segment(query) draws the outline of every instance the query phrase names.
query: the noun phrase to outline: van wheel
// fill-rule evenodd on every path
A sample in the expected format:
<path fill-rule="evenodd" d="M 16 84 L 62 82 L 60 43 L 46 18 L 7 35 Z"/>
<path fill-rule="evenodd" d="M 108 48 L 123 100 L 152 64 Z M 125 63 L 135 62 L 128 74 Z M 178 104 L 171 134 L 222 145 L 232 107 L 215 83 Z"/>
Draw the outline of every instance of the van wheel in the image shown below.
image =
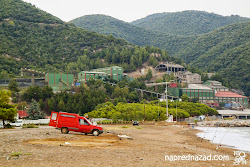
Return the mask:
<path fill-rule="evenodd" d="M 61 128 L 61 133 L 65 134 L 69 133 L 69 132 L 68 128 L 64 127 L 65 128 Z"/>
<path fill-rule="evenodd" d="M 93 132 L 93 136 L 98 136 L 99 135 L 99 131 L 98 130 L 94 130 Z"/>

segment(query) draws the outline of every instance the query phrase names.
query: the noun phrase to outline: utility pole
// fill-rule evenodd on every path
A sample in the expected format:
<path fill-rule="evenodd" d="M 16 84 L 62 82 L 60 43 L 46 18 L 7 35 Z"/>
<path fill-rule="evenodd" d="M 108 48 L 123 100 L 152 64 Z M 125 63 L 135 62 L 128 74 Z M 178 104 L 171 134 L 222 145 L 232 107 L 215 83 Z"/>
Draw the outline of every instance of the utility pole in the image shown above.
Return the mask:
<path fill-rule="evenodd" d="M 158 98 L 158 122 L 159 120 L 159 102 L 160 102 Z"/>
<path fill-rule="evenodd" d="M 167 118 L 168 116 L 168 104 L 167 91 L 167 81 L 166 83 L 166 87 L 165 91 L 166 95 L 166 106 Z"/>
<path fill-rule="evenodd" d="M 145 101 L 144 103 L 144 121 L 145 119 Z"/>
<path fill-rule="evenodd" d="M 176 123 L 177 121 L 177 99 L 176 101 Z"/>

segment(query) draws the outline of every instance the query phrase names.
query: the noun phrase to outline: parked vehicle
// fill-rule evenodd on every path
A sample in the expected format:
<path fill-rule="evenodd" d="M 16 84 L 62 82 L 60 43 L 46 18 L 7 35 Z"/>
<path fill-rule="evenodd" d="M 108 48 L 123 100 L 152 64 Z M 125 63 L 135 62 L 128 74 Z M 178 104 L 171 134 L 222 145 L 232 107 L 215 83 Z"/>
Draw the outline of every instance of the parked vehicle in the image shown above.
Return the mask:
<path fill-rule="evenodd" d="M 23 125 L 23 120 L 19 119 L 14 122 L 16 123 L 10 123 L 11 126 L 20 127 L 24 126 Z"/>
<path fill-rule="evenodd" d="M 200 121 L 204 121 L 206 117 L 203 115 L 199 115 L 201 116 L 197 116 L 197 120 Z"/>
<path fill-rule="evenodd" d="M 49 126 L 53 126 L 57 128 L 55 129 L 60 129 L 63 134 L 67 134 L 70 131 L 81 132 L 86 134 L 94 134 L 92 135 L 97 136 L 102 133 L 103 133 L 103 128 L 97 125 L 92 125 L 92 123 L 88 121 L 85 117 L 80 116 L 77 114 L 62 112 L 54 112 L 54 110 L 51 114 L 50 119 Z"/>
<path fill-rule="evenodd" d="M 139 126 L 139 122 L 137 121 L 133 121 L 133 126 Z"/>

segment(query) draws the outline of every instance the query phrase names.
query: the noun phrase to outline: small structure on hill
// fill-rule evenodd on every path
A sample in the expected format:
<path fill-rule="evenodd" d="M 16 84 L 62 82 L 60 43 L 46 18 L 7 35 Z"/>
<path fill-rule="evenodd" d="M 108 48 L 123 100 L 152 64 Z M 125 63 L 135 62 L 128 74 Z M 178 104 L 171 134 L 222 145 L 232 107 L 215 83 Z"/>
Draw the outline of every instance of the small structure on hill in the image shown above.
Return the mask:
<path fill-rule="evenodd" d="M 155 69 L 156 70 L 161 72 L 165 72 L 169 73 L 173 72 L 175 73 L 180 71 L 184 71 L 186 70 L 185 67 L 182 66 L 178 64 L 176 64 L 172 62 L 165 62 L 167 63 L 162 63 L 156 66 Z"/>
<path fill-rule="evenodd" d="M 173 73 L 175 77 L 179 82 L 179 83 L 188 84 L 201 84 L 201 76 L 199 74 L 190 72 L 191 71 L 187 71 L 186 68 L 181 65 L 173 63 L 174 62 L 164 62 L 166 63 L 161 63 L 155 67 L 155 72 L 156 70 L 158 74 L 166 74 L 166 73 L 170 75 L 172 73 Z"/>

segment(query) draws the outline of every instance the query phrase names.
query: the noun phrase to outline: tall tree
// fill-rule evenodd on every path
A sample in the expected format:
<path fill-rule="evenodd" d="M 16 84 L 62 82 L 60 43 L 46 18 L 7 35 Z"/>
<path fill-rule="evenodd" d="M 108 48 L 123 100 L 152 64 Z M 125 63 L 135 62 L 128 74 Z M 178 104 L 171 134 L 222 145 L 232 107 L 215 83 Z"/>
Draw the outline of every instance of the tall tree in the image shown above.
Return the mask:
<path fill-rule="evenodd" d="M 17 112 L 17 110 L 16 110 L 14 105 L 9 104 L 11 93 L 3 90 L 1 91 L 0 92 L 0 119 L 2 119 L 3 123 L 3 125 L 5 125 L 5 121 L 8 120 L 13 121 L 15 116 L 16 116 Z"/>
<path fill-rule="evenodd" d="M 152 78 L 153 74 L 152 76 L 152 71 L 149 67 L 147 74 L 146 75 L 146 80 L 150 81 L 149 80 Z"/>
<path fill-rule="evenodd" d="M 16 79 L 12 79 L 9 84 L 8 86 L 9 90 L 14 91 L 12 92 L 18 93 L 20 90 L 17 83 Z"/>
<path fill-rule="evenodd" d="M 38 102 L 36 100 L 32 99 L 32 101 L 28 109 L 27 113 L 29 114 L 29 118 L 32 119 L 36 119 L 34 120 L 40 119 L 45 117 L 43 116 L 45 116 L 43 112 L 41 112 L 40 106 Z"/>

